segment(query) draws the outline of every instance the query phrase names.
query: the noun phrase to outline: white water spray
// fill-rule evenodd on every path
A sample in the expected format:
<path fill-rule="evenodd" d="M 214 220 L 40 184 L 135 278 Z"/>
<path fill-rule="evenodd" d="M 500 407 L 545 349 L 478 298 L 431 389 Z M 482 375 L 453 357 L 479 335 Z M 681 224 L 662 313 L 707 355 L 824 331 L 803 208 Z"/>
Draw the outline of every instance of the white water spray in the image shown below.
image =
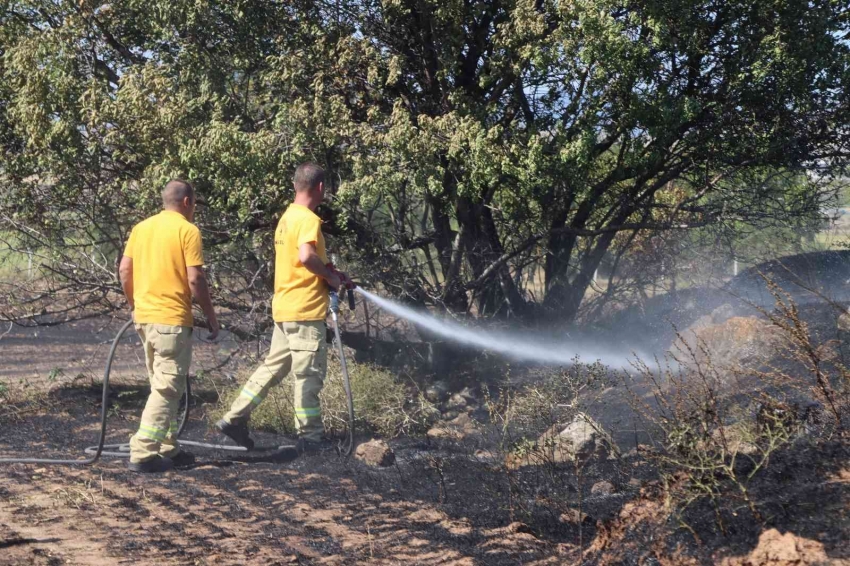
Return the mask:
<path fill-rule="evenodd" d="M 468 328 L 456 323 L 438 319 L 430 315 L 398 304 L 357 287 L 355 290 L 364 297 L 385 310 L 428 330 L 433 333 L 458 343 L 476 347 L 501 354 L 514 360 L 554 365 L 569 365 L 574 364 L 578 355 L 586 363 L 599 361 L 610 367 L 619 369 L 629 367 L 629 356 L 615 353 L 574 343 L 537 339 L 524 338 L 514 334 L 481 330 Z"/>

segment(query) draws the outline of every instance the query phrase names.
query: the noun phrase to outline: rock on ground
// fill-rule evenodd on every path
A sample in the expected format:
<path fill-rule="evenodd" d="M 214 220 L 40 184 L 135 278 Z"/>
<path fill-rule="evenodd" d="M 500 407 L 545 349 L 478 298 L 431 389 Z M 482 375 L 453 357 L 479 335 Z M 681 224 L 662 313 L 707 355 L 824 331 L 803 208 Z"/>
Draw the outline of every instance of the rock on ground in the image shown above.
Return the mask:
<path fill-rule="evenodd" d="M 463 396 L 458 393 L 454 393 L 450 398 L 446 406 L 450 410 L 455 410 L 464 409 L 467 405 L 467 399 Z"/>
<path fill-rule="evenodd" d="M 395 455 L 391 447 L 384 440 L 372 440 L 372 441 L 360 444 L 355 451 L 355 457 L 368 465 L 375 467 L 386 467 L 392 465 L 395 461 Z"/>
<path fill-rule="evenodd" d="M 617 448 L 609 434 L 598 423 L 585 413 L 578 413 L 567 426 L 556 424 L 544 433 L 537 441 L 534 449 L 521 455 L 510 454 L 506 460 L 507 468 L 514 469 L 527 465 L 538 465 L 546 463 L 554 463 L 571 462 L 576 460 L 583 461 L 593 458 L 605 459 L 618 452 Z"/>
<path fill-rule="evenodd" d="M 591 525 L 595 523 L 595 519 L 583 512 L 581 512 L 577 509 L 568 509 L 567 512 L 561 514 L 558 519 L 561 524 L 571 524 L 576 526 L 580 524 L 584 524 Z"/>
<path fill-rule="evenodd" d="M 685 365 L 702 365 L 710 360 L 714 366 L 725 368 L 742 366 L 746 367 L 757 366 L 772 356 L 783 341 L 782 331 L 767 321 L 756 317 L 733 317 L 720 322 L 710 322 L 705 316 L 683 332 L 671 349 Z"/>
<path fill-rule="evenodd" d="M 722 430 L 716 429 L 711 433 L 712 441 L 717 445 L 725 445 L 726 449 L 731 453 L 752 456 L 759 454 L 759 447 L 754 443 L 756 435 L 750 424 L 743 421 L 724 426 Z"/>
<path fill-rule="evenodd" d="M 446 400 L 449 396 L 448 386 L 443 381 L 438 381 L 425 388 L 425 396 L 427 400 L 433 403 L 440 403 Z"/>
<path fill-rule="evenodd" d="M 615 488 L 613 484 L 607 481 L 601 481 L 594 484 L 591 489 L 591 494 L 596 495 L 611 495 L 615 493 Z"/>
<path fill-rule="evenodd" d="M 470 436 L 474 436 L 479 432 L 474 422 L 467 413 L 461 413 L 451 420 L 447 422 L 443 422 L 436 425 L 426 432 L 427 436 L 434 439 L 440 439 L 461 440 Z"/>

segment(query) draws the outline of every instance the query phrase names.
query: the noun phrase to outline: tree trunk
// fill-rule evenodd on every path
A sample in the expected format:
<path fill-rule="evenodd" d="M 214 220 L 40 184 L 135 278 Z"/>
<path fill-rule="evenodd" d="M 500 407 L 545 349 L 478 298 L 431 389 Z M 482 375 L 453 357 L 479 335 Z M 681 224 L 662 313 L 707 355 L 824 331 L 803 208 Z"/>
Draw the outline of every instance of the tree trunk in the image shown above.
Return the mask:
<path fill-rule="evenodd" d="M 458 202 L 458 221 L 465 229 L 464 243 L 474 280 L 478 278 L 486 269 L 505 252 L 490 209 L 486 206 L 489 196 L 485 196 L 484 202 L 475 203 L 468 198 L 461 198 Z M 520 293 L 507 265 L 502 265 L 492 277 L 485 281 L 478 294 L 477 306 L 479 315 L 497 315 L 512 312 L 519 317 L 525 313 L 525 301 Z"/>

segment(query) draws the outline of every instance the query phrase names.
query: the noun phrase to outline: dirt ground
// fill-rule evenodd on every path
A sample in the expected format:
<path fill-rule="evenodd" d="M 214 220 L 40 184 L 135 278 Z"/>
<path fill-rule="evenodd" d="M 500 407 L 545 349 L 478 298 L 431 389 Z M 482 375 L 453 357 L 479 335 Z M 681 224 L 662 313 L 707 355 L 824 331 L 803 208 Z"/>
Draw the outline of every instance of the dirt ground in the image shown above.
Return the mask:
<path fill-rule="evenodd" d="M 0 535 L 6 548 L 0 554 L 0 564 L 111 564 L 129 562 L 144 564 L 242 564 L 335 563 L 507 564 L 519 560 L 556 564 L 559 547 L 524 532 L 510 532 L 498 519 L 476 524 L 455 511 L 464 507 L 462 499 L 441 506 L 438 486 L 424 478 L 420 469 L 428 467 L 421 455 L 430 451 L 414 443 L 399 447 L 397 466 L 378 470 L 336 455 L 320 455 L 287 464 L 233 462 L 220 454 L 205 452 L 193 468 L 152 477 L 129 474 L 124 460 L 105 460 L 90 468 L 11 465 L 0 470 Z M 92 417 L 97 403 L 96 390 L 75 388 L 56 391 L 53 413 L 36 415 L 6 427 L 0 447 L 3 457 L 19 452 L 11 448 L 29 444 L 31 451 L 46 455 L 73 454 L 96 434 Z M 132 432 L 132 421 L 110 422 L 110 441 L 119 442 Z M 198 438 L 205 436 L 203 423 L 193 422 L 187 437 Z M 487 501 L 476 501 L 477 516 L 487 511 Z M 260 434 L 262 441 L 280 443 L 287 440 Z M 443 479 L 453 487 L 452 472 L 446 471 Z M 79 427 L 66 427 L 77 419 Z"/>
<path fill-rule="evenodd" d="M 0 326 L 0 380 L 12 385 L 28 382 L 36 384 L 47 382 L 63 383 L 75 380 L 91 381 L 102 377 L 105 361 L 115 335 L 127 320 L 101 317 L 59 325 L 27 328 L 19 326 Z M 238 348 L 236 342 L 224 332 L 222 337 L 214 343 L 204 341 L 205 331 L 196 329 L 193 353 L 193 373 L 220 366 L 221 362 L 230 361 L 229 354 Z M 116 382 L 121 382 L 123 378 L 137 379 L 144 375 L 144 358 L 137 335 L 131 328 L 120 342 L 110 376 Z"/>
<path fill-rule="evenodd" d="M 418 438 L 392 439 L 397 464 L 375 469 L 353 459 L 327 454 L 284 463 L 234 461 L 222 453 L 196 450 L 197 465 L 157 476 L 129 474 L 124 460 L 107 458 L 90 467 L 0 465 L 0 565 L 117 564 L 481 564 L 486 565 L 531 564 L 850 564 L 850 450 L 839 442 L 815 449 L 802 445 L 780 456 L 753 492 L 764 503 L 765 525 L 756 523 L 743 507 L 726 522 L 726 535 L 720 534 L 709 506 L 695 506 L 686 517 L 688 528 L 670 518 L 656 474 L 640 452 L 592 464 L 577 479 L 569 466 L 553 471 L 562 476 L 570 500 L 550 501 L 551 513 L 540 502 L 553 495 L 540 488 L 543 470 L 527 468 L 509 473 L 484 439 L 459 444 Z M 75 457 L 96 440 L 100 390 L 87 379 L 70 379 L 48 386 L 51 392 L 36 403 L 20 405 L 0 421 L 0 456 Z M 97 377 L 114 325 L 98 333 L 87 327 L 36 336 L 6 335 L 0 342 L 0 380 L 9 383 L 47 376 L 57 366 L 70 376 L 83 368 Z M 128 378 L 141 368 L 130 343 L 119 357 L 126 362 L 126 379 L 117 381 L 111 397 L 107 442 L 125 442 L 135 429 L 146 391 Z M 206 412 L 214 394 L 198 390 L 185 438 L 220 440 L 209 432 Z M 212 366 L 227 356 L 227 348 L 199 343 L 199 363 Z M 771 527 L 793 535 L 789 548 L 779 547 L 779 538 L 761 554 L 761 540 Z M 259 433 L 261 444 L 290 444 L 289 439 Z M 592 493 L 592 486 L 604 479 L 613 487 L 606 493 Z"/>

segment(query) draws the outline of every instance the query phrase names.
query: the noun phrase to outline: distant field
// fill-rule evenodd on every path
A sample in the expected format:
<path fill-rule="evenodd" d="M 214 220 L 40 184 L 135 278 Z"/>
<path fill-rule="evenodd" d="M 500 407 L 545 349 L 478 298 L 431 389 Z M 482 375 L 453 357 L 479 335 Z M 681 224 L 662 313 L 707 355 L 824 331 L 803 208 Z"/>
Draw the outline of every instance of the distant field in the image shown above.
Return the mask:
<path fill-rule="evenodd" d="M 0 281 L 14 279 L 19 280 L 21 276 L 30 277 L 34 276 L 38 270 L 37 261 L 33 259 L 27 254 L 12 250 L 10 247 L 15 245 L 14 236 L 8 233 L 0 232 Z"/>
<path fill-rule="evenodd" d="M 13 277 L 17 278 L 23 273 L 30 273 L 29 260 L 27 256 L 23 254 L 16 254 L 0 249 L 0 280 L 7 279 Z"/>
<path fill-rule="evenodd" d="M 828 212 L 832 219 L 829 227 L 818 233 L 814 240 L 814 247 L 819 250 L 846 249 L 850 246 L 850 208 L 837 208 Z"/>

